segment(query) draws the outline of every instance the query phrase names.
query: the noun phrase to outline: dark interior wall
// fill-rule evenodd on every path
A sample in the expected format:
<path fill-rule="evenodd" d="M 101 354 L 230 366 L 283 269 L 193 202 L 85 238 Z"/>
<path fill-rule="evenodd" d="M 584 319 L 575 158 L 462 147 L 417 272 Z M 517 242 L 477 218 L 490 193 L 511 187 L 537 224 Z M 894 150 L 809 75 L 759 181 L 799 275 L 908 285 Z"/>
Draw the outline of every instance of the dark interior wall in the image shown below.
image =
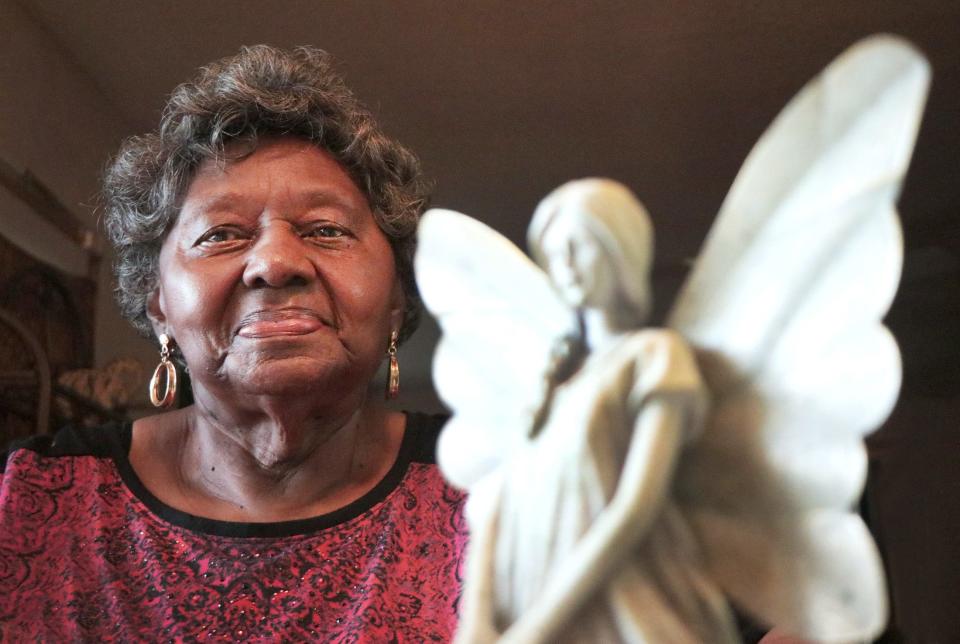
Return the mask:
<path fill-rule="evenodd" d="M 2 0 L 0 4 L 0 159 L 17 173 L 28 172 L 66 208 L 86 231 L 97 231 L 96 197 L 102 166 L 124 136 L 129 135 L 131 127 L 119 105 L 99 89 L 94 75 L 84 68 L 43 22 L 39 21 L 18 2 Z M 36 260 L 74 276 L 87 274 L 89 255 L 72 239 L 38 215 L 34 208 L 5 187 L 0 187 L 0 235 Z M 82 302 L 83 316 L 77 320 L 68 320 L 77 345 L 93 345 L 93 359 L 100 365 L 117 356 L 132 357 L 139 348 L 145 365 L 157 354 L 145 345 L 120 316 L 113 302 L 108 256 L 104 243 L 93 242 L 94 250 L 101 257 L 95 301 Z M 86 362 L 79 366 L 93 366 L 93 362 Z"/>

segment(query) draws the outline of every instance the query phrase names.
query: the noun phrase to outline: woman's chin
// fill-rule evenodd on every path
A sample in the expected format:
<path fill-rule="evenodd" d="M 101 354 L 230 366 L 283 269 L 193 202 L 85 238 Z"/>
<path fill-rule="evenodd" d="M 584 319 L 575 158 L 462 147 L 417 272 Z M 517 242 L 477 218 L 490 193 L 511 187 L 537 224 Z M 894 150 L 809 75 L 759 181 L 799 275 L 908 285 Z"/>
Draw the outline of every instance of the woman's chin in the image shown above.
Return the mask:
<path fill-rule="evenodd" d="M 324 360 L 306 356 L 292 356 L 290 357 L 275 357 L 242 363 L 226 370 L 226 375 L 231 387 L 245 394 L 253 395 L 274 396 L 311 394 L 315 395 L 328 392 L 332 395 L 340 397 L 354 389 L 364 389 L 369 374 L 346 362 Z"/>

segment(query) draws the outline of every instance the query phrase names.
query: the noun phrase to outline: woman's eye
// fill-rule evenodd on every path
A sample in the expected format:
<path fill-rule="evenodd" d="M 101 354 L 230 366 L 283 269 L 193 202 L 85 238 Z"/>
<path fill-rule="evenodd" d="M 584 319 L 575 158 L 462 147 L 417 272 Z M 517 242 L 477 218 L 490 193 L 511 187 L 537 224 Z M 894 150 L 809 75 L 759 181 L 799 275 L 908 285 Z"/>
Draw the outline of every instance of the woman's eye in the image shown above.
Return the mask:
<path fill-rule="evenodd" d="M 309 229 L 305 234 L 306 237 L 315 237 L 328 239 L 329 238 L 337 238 L 346 235 L 345 231 L 338 227 L 329 225 L 321 225 Z"/>
<path fill-rule="evenodd" d="M 207 232 L 198 239 L 195 245 L 208 244 L 217 244 L 235 241 L 242 237 L 241 233 L 236 230 L 224 228 L 219 228 Z"/>

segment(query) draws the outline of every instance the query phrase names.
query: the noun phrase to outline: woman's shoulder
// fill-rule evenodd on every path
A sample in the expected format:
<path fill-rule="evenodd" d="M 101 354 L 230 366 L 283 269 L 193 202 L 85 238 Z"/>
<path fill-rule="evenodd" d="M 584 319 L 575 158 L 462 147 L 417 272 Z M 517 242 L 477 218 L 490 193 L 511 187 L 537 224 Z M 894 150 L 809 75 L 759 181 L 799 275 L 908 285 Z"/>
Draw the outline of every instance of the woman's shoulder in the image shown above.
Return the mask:
<path fill-rule="evenodd" d="M 91 456 L 97 458 L 109 458 L 124 452 L 129 443 L 130 424 L 113 422 L 102 426 L 90 427 L 67 426 L 52 434 L 36 435 L 12 441 L 0 454 L 0 473 L 5 472 L 18 453 L 28 453 L 35 459 L 54 459 L 75 456 Z"/>
<path fill-rule="evenodd" d="M 0 561 L 0 568 L 13 557 L 35 562 L 65 557 L 69 545 L 91 528 L 90 517 L 99 516 L 102 526 L 108 513 L 113 512 L 112 522 L 121 524 L 125 516 L 109 502 L 115 498 L 121 485 L 113 459 L 113 453 L 122 442 L 125 424 L 111 424 L 96 428 L 67 427 L 52 435 L 41 435 L 16 441 L 0 454 L 0 536 L 4 542 L 6 562 Z M 38 554 L 37 544 L 43 544 L 43 555 Z"/>

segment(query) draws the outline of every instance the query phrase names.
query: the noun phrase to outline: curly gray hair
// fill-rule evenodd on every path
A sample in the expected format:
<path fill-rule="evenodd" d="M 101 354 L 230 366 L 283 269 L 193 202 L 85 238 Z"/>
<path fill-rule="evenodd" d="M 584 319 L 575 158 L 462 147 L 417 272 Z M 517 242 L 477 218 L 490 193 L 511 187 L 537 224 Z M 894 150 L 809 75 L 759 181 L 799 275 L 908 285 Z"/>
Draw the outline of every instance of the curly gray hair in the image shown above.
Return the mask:
<path fill-rule="evenodd" d="M 105 173 L 102 193 L 105 229 L 115 251 L 116 295 L 123 314 L 146 338 L 154 334 L 146 313 L 146 300 L 157 285 L 159 252 L 164 239 L 178 215 L 184 195 L 199 165 L 206 160 L 225 161 L 225 145 L 240 141 L 252 152 L 261 136 L 292 136 L 308 140 L 332 155 L 350 175 L 367 198 L 376 221 L 390 242 L 407 304 L 400 336 L 404 340 L 416 329 L 422 305 L 415 284 L 412 265 L 416 226 L 428 200 L 428 186 L 421 174 L 418 160 L 404 147 L 384 135 L 334 70 L 329 53 L 304 46 L 288 52 L 264 44 L 244 48 L 237 54 L 202 68 L 196 80 L 176 87 L 164 110 L 158 132 L 127 139 Z"/>

